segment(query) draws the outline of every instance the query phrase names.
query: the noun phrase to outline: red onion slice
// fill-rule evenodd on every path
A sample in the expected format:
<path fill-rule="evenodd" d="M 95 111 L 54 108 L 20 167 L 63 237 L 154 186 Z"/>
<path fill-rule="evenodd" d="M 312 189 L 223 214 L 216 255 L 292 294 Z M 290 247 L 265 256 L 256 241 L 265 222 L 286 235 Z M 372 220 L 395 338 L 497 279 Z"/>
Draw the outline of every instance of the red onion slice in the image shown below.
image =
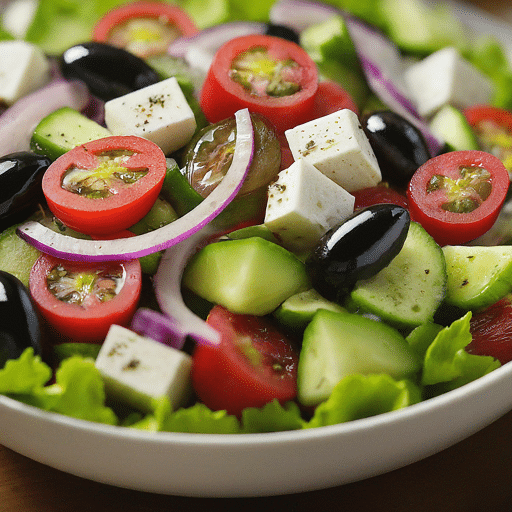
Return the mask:
<path fill-rule="evenodd" d="M 156 298 L 162 312 L 171 317 L 184 332 L 198 342 L 203 343 L 216 344 L 220 342 L 220 336 L 218 332 L 196 315 L 185 305 L 181 292 L 181 283 L 183 272 L 188 261 L 201 245 L 214 234 L 209 225 L 183 242 L 166 250 L 163 255 L 157 272 L 154 277 L 154 289 Z"/>
<path fill-rule="evenodd" d="M 30 142 L 34 129 L 43 118 L 59 108 L 67 106 L 79 111 L 85 108 L 91 99 L 85 83 L 77 81 L 68 81 L 61 79 L 57 79 L 46 86 L 20 99 L 0 116 L 0 156 L 19 151 L 25 151 L 30 149 Z"/>
<path fill-rule="evenodd" d="M 231 166 L 221 182 L 208 197 L 190 212 L 171 223 L 154 231 L 133 237 L 110 240 L 86 240 L 74 238 L 57 233 L 37 222 L 31 221 L 22 224 L 18 229 L 19 236 L 42 252 L 64 259 L 79 261 L 112 261 L 138 258 L 165 249 L 181 242 L 204 227 L 226 207 L 237 194 L 242 185 L 253 157 L 254 145 L 252 124 L 248 109 L 243 109 L 235 113 L 237 134 L 234 154 Z"/>

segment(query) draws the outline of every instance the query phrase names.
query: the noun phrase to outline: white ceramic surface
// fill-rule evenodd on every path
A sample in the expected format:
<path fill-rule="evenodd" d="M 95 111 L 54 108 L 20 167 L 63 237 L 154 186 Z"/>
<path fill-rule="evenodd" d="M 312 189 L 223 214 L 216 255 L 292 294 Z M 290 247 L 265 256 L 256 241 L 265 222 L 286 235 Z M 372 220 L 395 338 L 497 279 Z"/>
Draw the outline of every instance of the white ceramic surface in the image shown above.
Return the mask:
<path fill-rule="evenodd" d="M 329 487 L 374 476 L 422 459 L 454 444 L 481 429 L 512 409 L 512 364 L 508 364 L 494 372 L 462 388 L 402 410 L 344 424 L 303 431 L 263 434 L 237 435 L 215 435 L 151 433 L 90 423 L 39 410 L 0 395 L 0 443 L 13 450 L 52 467 L 99 482 L 155 493 L 195 496 L 258 496 L 290 493 Z M 458 12 L 468 24 L 493 33 L 512 45 L 512 40 L 506 25 L 483 20 L 481 13 L 465 8 Z"/>

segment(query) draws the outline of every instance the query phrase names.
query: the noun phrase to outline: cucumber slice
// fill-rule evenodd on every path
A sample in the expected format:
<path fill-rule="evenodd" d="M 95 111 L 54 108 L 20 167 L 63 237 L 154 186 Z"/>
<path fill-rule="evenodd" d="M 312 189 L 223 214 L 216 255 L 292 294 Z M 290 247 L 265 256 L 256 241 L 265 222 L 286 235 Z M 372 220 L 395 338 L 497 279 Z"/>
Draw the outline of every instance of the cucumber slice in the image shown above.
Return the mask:
<path fill-rule="evenodd" d="M 16 277 L 26 286 L 28 286 L 30 272 L 33 265 L 41 253 L 32 246 L 19 237 L 16 232 L 17 224 L 7 229 L 0 233 L 0 270 L 10 273 Z"/>
<path fill-rule="evenodd" d="M 363 311 L 371 313 L 381 318 L 397 328 L 411 329 L 432 319 L 446 292 L 446 264 L 442 250 L 420 224 L 411 222 L 406 240 L 399 254 L 393 259 L 389 265 L 370 279 L 358 281 L 350 295 L 350 301 Z"/>
<path fill-rule="evenodd" d="M 31 138 L 31 148 L 36 152 L 54 160 L 66 152 L 81 144 L 112 135 L 112 133 L 104 127 L 77 111 L 69 107 L 62 107 L 42 119 L 36 127 Z"/>
<path fill-rule="evenodd" d="M 259 237 L 225 241 L 209 244 L 193 256 L 185 270 L 183 280 L 184 285 L 199 296 L 213 303 L 222 305 L 234 313 L 264 315 L 272 312 L 285 300 L 292 295 L 310 287 L 304 264 L 293 254 L 280 246 Z"/>
<path fill-rule="evenodd" d="M 345 312 L 344 308 L 338 304 L 330 301 L 321 296 L 315 289 L 310 289 L 291 296 L 282 303 L 273 314 L 280 324 L 294 331 L 301 331 L 305 329 L 314 316 L 317 311 L 321 309 L 338 312 Z"/>
<path fill-rule="evenodd" d="M 464 310 L 477 310 L 491 305 L 503 297 L 512 290 L 512 246 L 444 246 L 443 250 L 447 267 L 447 291 L 445 299 L 446 303 L 460 308 Z"/>
<path fill-rule="evenodd" d="M 350 375 L 360 374 L 364 375 L 379 374 L 386 374 L 396 379 L 400 379 L 414 375 L 420 368 L 419 361 L 401 334 L 389 325 L 355 314 L 334 312 L 321 309 L 317 312 L 305 330 L 298 368 L 298 399 L 304 406 L 314 406 L 327 399 L 338 382 Z"/>
<path fill-rule="evenodd" d="M 480 149 L 475 133 L 462 112 L 454 106 L 447 104 L 438 111 L 430 122 L 430 127 L 434 134 L 447 143 L 451 151 L 476 150 Z"/>

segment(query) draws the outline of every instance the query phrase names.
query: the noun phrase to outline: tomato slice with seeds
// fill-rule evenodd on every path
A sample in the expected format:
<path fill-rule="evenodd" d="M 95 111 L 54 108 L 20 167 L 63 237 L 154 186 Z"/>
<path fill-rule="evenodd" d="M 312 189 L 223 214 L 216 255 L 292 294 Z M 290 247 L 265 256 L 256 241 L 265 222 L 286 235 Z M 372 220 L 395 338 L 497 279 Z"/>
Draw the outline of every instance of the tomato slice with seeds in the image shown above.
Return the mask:
<path fill-rule="evenodd" d="M 275 399 L 282 403 L 295 399 L 298 358 L 298 353 L 291 340 L 266 318 L 250 315 L 235 314 L 218 305 L 211 310 L 206 322 L 220 332 L 221 340 L 218 346 L 204 344 L 198 345 L 193 353 L 192 374 L 192 382 L 196 393 L 202 402 L 213 410 L 225 410 L 230 414 L 240 416 L 243 409 L 247 407 L 261 407 Z"/>
<path fill-rule="evenodd" d="M 318 75 L 315 63 L 303 49 L 295 43 L 274 36 L 254 34 L 235 38 L 227 42 L 217 51 L 208 72 L 202 89 L 200 101 L 201 107 L 208 120 L 213 123 L 223 120 L 242 108 L 264 115 L 274 126 L 280 132 L 309 120 L 314 106 L 314 100 L 318 85 Z"/>
<path fill-rule="evenodd" d="M 172 42 L 180 36 L 191 36 L 197 33 L 198 29 L 191 17 L 180 7 L 162 2 L 139 1 L 127 4 L 111 10 L 95 25 L 92 37 L 93 41 L 107 43 L 124 49 L 142 58 L 164 53 Z"/>
<path fill-rule="evenodd" d="M 142 282 L 141 266 L 138 260 L 98 263 L 73 262 L 42 254 L 32 268 L 29 280 L 29 289 L 38 309 L 57 339 L 64 341 L 87 342 L 103 342 L 111 324 L 128 325 L 136 309 L 141 292 Z"/>
<path fill-rule="evenodd" d="M 484 234 L 494 223 L 504 202 L 509 184 L 508 172 L 501 161 L 496 157 L 483 151 L 454 151 L 434 157 L 418 168 L 410 181 L 407 194 L 411 219 L 420 223 L 439 245 L 454 245 L 463 244 Z"/>
<path fill-rule="evenodd" d="M 496 156 L 503 162 L 509 173 L 512 180 L 512 112 L 501 108 L 488 105 L 475 105 L 464 110 L 464 114 L 470 124 L 474 130 L 481 149 Z"/>
<path fill-rule="evenodd" d="M 101 235 L 115 232 L 132 226 L 148 213 L 157 198 L 162 186 L 166 171 L 166 161 L 164 153 L 156 144 L 143 138 L 134 136 L 114 136 L 90 142 L 74 148 L 54 161 L 46 171 L 42 181 L 42 187 L 48 206 L 54 215 L 67 226 L 82 233 Z"/>

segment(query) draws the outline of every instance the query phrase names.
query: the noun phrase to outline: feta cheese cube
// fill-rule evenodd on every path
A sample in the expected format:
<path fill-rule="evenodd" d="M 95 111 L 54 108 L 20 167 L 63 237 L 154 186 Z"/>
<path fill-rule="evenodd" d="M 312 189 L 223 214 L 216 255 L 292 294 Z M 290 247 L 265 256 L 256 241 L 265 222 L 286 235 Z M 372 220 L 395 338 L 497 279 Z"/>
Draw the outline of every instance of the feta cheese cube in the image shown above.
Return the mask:
<path fill-rule="evenodd" d="M 190 140 L 196 129 L 196 123 L 194 114 L 174 76 L 165 80 L 111 100 L 105 103 L 105 122 L 108 129 L 115 135 L 135 135 L 148 139 L 160 146 L 164 153 L 168 154 L 184 146 Z"/>
<path fill-rule="evenodd" d="M 312 164 L 326 176 L 349 192 L 378 184 L 382 179 L 378 163 L 370 143 L 363 130 L 355 113 L 347 108 L 297 126 L 285 132 L 291 152 L 295 160 L 302 158 Z"/>
<path fill-rule="evenodd" d="M 106 393 L 144 412 L 151 412 L 151 400 L 166 396 L 170 399 L 171 405 L 174 409 L 184 405 L 191 392 L 190 375 L 192 359 L 188 354 L 136 333 L 124 327 L 113 324 L 110 329 L 97 357 L 95 364 L 105 380 Z"/>
<path fill-rule="evenodd" d="M 344 189 L 326 176 L 305 159 L 299 159 L 288 168 L 280 172 L 276 181 L 269 186 L 267 204 L 264 222 L 267 228 L 275 234 L 288 249 L 298 251 L 311 249 L 316 245 L 323 234 L 329 229 L 347 218 L 353 211 L 355 198 Z"/>
<path fill-rule="evenodd" d="M 409 91 L 420 115 L 427 117 L 431 116 L 444 105 L 450 104 L 458 108 L 463 109 L 474 104 L 488 104 L 492 99 L 494 88 L 492 81 L 482 73 L 468 61 L 462 57 L 457 49 L 453 47 L 446 47 L 411 65 L 405 70 L 404 78 Z"/>
<path fill-rule="evenodd" d="M 24 41 L 12 40 L 0 41 L 0 100 L 9 106 L 15 103 L 17 100 L 43 86 L 50 79 L 50 67 L 49 62 L 41 49 L 34 45 Z"/>

